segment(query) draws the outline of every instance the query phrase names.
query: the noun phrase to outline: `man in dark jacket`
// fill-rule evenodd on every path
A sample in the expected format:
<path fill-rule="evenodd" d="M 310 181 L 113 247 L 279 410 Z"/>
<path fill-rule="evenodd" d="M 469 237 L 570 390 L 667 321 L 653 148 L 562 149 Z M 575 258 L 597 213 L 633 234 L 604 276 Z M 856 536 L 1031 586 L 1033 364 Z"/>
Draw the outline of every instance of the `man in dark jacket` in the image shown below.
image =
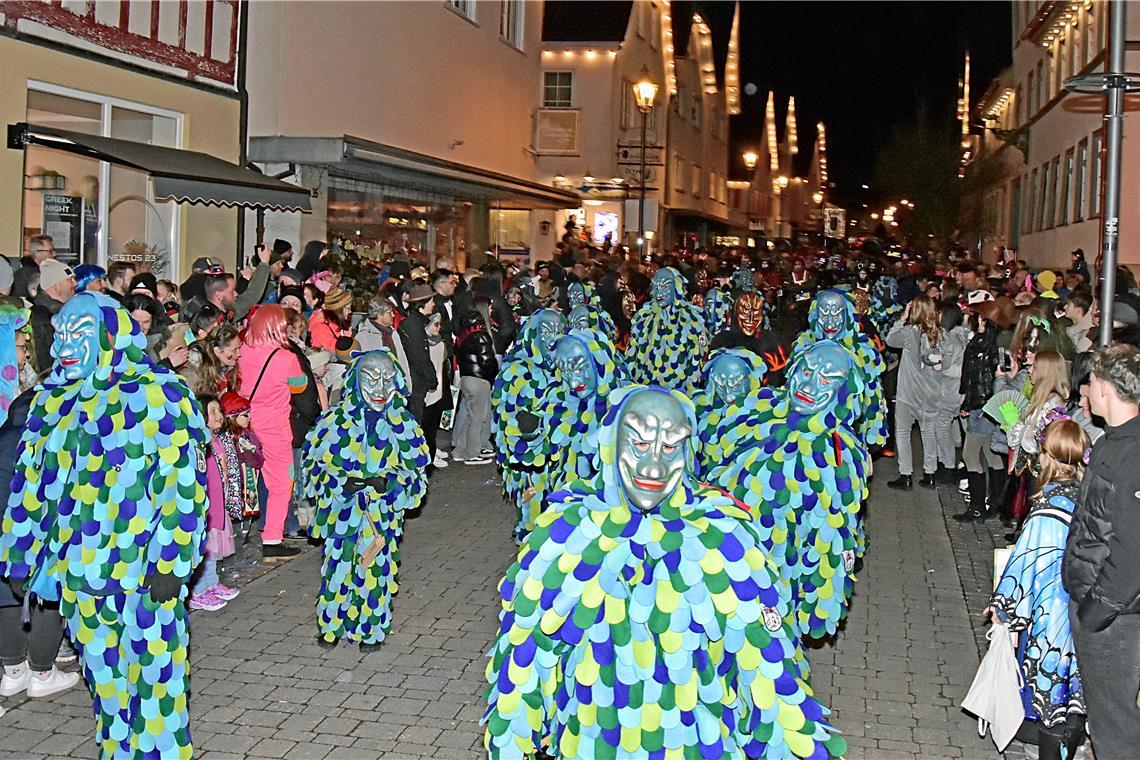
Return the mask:
<path fill-rule="evenodd" d="M 491 410 L 490 403 L 491 388 L 499 368 L 489 327 L 490 299 L 480 294 L 474 297 L 472 309 L 462 318 L 455 344 L 455 354 L 460 375 L 461 401 L 453 430 L 453 460 L 469 465 L 487 464 L 493 460 L 483 451 L 489 447 Z"/>
<path fill-rule="evenodd" d="M 39 274 L 40 281 L 38 292 L 32 300 L 30 318 L 35 344 L 35 355 L 38 371 L 42 372 L 50 368 L 54 361 L 49 353 L 54 339 L 53 317 L 61 310 L 65 302 L 75 294 L 76 282 L 73 272 L 67 265 L 54 259 L 47 259 L 40 265 Z"/>
<path fill-rule="evenodd" d="M 1098 760 L 1123 760 L 1136 757 L 1140 747 L 1140 708 L 1136 702 L 1140 679 L 1140 469 L 1136 465 L 1140 442 L 1140 350 L 1129 345 L 1115 345 L 1097 350 L 1090 363 L 1089 401 L 1092 414 L 1102 417 L 1107 424 L 1105 435 L 1095 444 L 1080 490 L 1079 506 L 1072 520 L 1062 569 L 1064 585 L 1070 596 L 1070 617 L 1095 754 Z"/>
<path fill-rule="evenodd" d="M 11 295 L 24 298 L 30 297 L 29 286 L 38 272 L 41 264 L 48 259 L 54 259 L 56 255 L 52 238 L 45 235 L 37 235 L 30 238 L 28 244 L 27 255 L 21 258 L 20 267 L 14 274 L 11 290 Z"/>
<path fill-rule="evenodd" d="M 428 316 L 433 313 L 435 306 L 432 291 L 427 285 L 420 284 L 413 287 L 410 292 L 408 314 L 402 321 L 397 331 L 407 358 L 411 387 L 411 397 L 409 401 L 409 408 L 415 418 L 422 426 L 427 393 L 436 389 L 438 382 L 435 370 L 431 360 L 426 330 Z"/>

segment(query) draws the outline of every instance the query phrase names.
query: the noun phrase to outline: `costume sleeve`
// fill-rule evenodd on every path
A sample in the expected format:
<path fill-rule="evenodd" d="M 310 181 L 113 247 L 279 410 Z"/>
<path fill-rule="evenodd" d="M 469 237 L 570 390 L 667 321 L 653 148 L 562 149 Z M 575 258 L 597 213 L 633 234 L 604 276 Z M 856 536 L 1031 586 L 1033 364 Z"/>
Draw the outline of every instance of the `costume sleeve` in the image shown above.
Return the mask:
<path fill-rule="evenodd" d="M 1134 467 L 1122 472 L 1106 504 L 1110 527 L 1105 538 L 1108 553 L 1088 594 L 1081 602 L 1078 614 L 1081 623 L 1095 631 L 1101 631 L 1108 627 L 1118 615 L 1131 607 L 1140 597 L 1140 573 L 1136 572 L 1136 547 L 1140 546 L 1140 499 L 1136 495 L 1140 490 L 1140 475 Z"/>
<path fill-rule="evenodd" d="M 1051 565 L 1060 564 L 1064 550 L 1067 529 L 1059 520 L 1046 516 L 1036 516 L 1031 512 L 1013 548 L 989 605 L 1001 610 L 1010 620 L 1010 628 L 1014 631 L 1024 630 L 1030 626 L 1037 599 L 1041 594 L 1040 579 L 1054 579 L 1059 571 L 1048 572 Z M 1036 503 L 1034 509 L 1040 508 Z"/>
<path fill-rule="evenodd" d="M 904 324 L 900 318 L 891 328 L 885 338 L 885 342 L 889 347 L 901 350 L 905 350 L 909 348 L 913 350 L 917 350 L 916 330 L 913 326 Z"/>

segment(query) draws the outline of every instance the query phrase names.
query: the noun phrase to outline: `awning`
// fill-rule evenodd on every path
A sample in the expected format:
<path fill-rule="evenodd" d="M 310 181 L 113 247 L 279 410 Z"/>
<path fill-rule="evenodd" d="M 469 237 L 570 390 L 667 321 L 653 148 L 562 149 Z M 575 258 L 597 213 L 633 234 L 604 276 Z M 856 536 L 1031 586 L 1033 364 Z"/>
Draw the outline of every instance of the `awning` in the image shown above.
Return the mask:
<path fill-rule="evenodd" d="M 482 202 L 504 209 L 577 208 L 582 203 L 578 195 L 546 185 L 354 137 L 272 137 L 251 137 L 249 155 L 251 161 L 267 164 L 291 163 L 326 168 L 330 175 L 374 184 L 398 197 L 400 191 L 459 202 Z"/>
<path fill-rule="evenodd" d="M 286 211 L 310 211 L 310 193 L 308 189 L 289 184 L 205 153 L 159 146 L 32 125 L 20 123 L 8 126 L 8 148 L 20 149 L 32 145 L 61 150 L 132 168 L 149 174 L 153 180 L 153 191 L 156 198 L 211 205 L 264 208 Z"/>

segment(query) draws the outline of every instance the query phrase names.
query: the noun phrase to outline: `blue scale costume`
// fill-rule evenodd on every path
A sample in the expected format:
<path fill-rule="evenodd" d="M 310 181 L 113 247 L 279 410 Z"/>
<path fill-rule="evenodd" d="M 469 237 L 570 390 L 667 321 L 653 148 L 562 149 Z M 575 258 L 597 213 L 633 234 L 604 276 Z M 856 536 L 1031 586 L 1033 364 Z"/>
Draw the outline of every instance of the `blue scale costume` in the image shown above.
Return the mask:
<path fill-rule="evenodd" d="M 317 624 L 319 636 L 329 643 L 343 638 L 369 646 L 384 640 L 392 626 L 392 597 L 398 591 L 399 543 L 406 511 L 419 507 L 427 489 L 428 450 L 422 431 L 407 406 L 408 389 L 406 380 L 392 353 L 385 349 L 359 355 L 347 368 L 341 402 L 323 414 L 307 436 L 302 456 L 301 483 L 304 495 L 315 506 L 310 534 L 323 542 L 322 584 L 317 599 Z M 372 389 L 373 378 L 361 379 L 362 372 L 389 373 L 388 387 Z M 368 394 L 381 393 L 381 400 L 370 404 Z"/>
<path fill-rule="evenodd" d="M 798 675 L 794 634 L 782 618 L 789 610 L 775 570 L 762 551 L 747 514 L 721 493 L 698 484 L 690 474 L 695 417 L 689 400 L 677 392 L 634 387 L 615 390 L 600 434 L 602 473 L 599 489 L 557 492 L 501 583 L 502 608 L 499 634 L 489 653 L 485 744 L 491 758 L 530 758 L 537 750 L 561 758 L 651 760 L 691 758 L 727 760 L 748 756 L 773 759 L 841 757 L 847 746 L 826 722 L 827 712 Z M 687 420 L 689 437 L 679 450 L 686 459 L 655 507 L 634 506 L 619 468 L 620 425 L 625 407 L 633 407 L 644 394 L 669 395 Z"/>
<path fill-rule="evenodd" d="M 699 307 L 685 300 L 684 280 L 676 270 L 666 267 L 657 271 L 653 278 L 651 299 L 645 303 L 633 318 L 629 343 L 625 353 L 630 382 L 658 386 L 690 392 L 699 384 L 700 372 L 709 341 L 704 315 Z"/>
<path fill-rule="evenodd" d="M 567 301 L 569 308 L 567 317 L 570 327 L 591 329 L 601 331 L 612 340 L 616 340 L 617 330 L 612 317 L 602 306 L 601 300 L 592 284 L 573 281 L 567 285 Z"/>
<path fill-rule="evenodd" d="M 746 419 L 753 417 L 761 405 L 770 406 L 771 391 L 764 389 L 763 382 L 767 369 L 763 360 L 752 352 L 744 349 L 729 348 L 713 351 L 702 372 L 701 387 L 692 397 L 698 420 L 698 448 L 696 453 L 695 470 L 698 477 L 705 477 L 710 470 L 733 457 L 733 449 L 741 442 L 732 435 L 739 417 Z M 732 382 L 737 377 L 725 378 L 715 371 L 732 359 L 738 360 L 746 369 L 739 387 L 723 388 L 724 381 Z"/>
<path fill-rule="evenodd" d="M 705 295 L 703 312 L 707 334 L 711 336 L 715 336 L 724 330 L 729 329 L 733 307 L 733 299 L 722 289 L 715 287 L 708 290 Z"/>
<path fill-rule="evenodd" d="M 103 758 L 188 758 L 193 755 L 188 717 L 188 629 L 183 601 L 184 583 L 202 558 L 205 535 L 205 447 L 209 438 L 202 415 L 181 377 L 146 358 L 146 338 L 120 304 L 99 293 L 83 293 L 72 298 L 55 317 L 54 368 L 36 391 L 18 450 L 10 499 L 0 538 L 0 574 L 16 581 L 30 578 L 30 592 L 45 600 L 58 599 L 69 636 L 82 656 L 84 675 L 93 694 L 98 742 Z M 159 587 L 169 587 L 168 595 L 154 592 Z"/>

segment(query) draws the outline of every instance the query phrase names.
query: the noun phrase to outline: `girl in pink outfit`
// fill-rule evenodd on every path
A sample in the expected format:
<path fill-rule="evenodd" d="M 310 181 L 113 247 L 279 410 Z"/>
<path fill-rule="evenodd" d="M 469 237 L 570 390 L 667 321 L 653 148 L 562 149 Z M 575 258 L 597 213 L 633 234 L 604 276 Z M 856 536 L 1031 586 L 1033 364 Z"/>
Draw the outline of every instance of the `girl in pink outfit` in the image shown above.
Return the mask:
<path fill-rule="evenodd" d="M 225 606 L 228 600 L 235 598 L 239 592 L 221 583 L 217 571 L 217 562 L 235 553 L 231 523 L 226 510 L 225 495 L 228 464 L 218 438 L 224 423 L 222 408 L 217 396 L 199 396 L 199 400 L 206 413 L 207 425 L 211 433 L 211 441 L 206 457 L 207 493 L 208 500 L 207 517 L 207 542 L 203 560 L 196 579 L 191 588 L 190 608 L 196 610 L 215 611 Z"/>
<path fill-rule="evenodd" d="M 281 544 L 293 486 L 293 437 L 290 422 L 292 394 L 305 390 L 307 380 L 296 357 L 288 348 L 287 321 L 283 310 L 278 304 L 260 306 L 249 320 L 238 362 L 241 394 L 250 400 L 252 431 L 261 442 L 264 461 L 261 474 L 268 496 L 265 506 L 265 524 L 262 534 L 262 561 L 270 562 L 295 557 L 301 550 Z"/>

